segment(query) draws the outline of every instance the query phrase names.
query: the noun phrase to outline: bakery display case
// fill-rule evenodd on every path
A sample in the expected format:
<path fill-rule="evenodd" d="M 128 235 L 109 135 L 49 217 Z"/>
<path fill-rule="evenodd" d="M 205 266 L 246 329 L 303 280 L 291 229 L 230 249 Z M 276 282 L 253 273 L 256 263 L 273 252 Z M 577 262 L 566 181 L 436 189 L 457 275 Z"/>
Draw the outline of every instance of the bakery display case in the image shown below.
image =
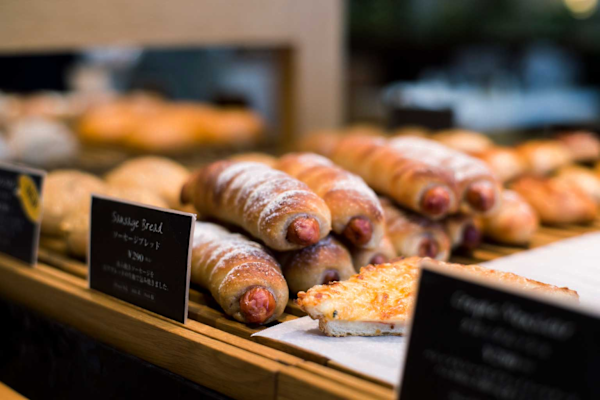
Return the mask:
<path fill-rule="evenodd" d="M 511 136 L 454 126 L 451 113 L 409 106 L 387 121 L 345 122 L 343 116 L 344 2 L 245 1 L 196 3 L 185 0 L 170 3 L 110 0 L 95 8 L 69 1 L 52 6 L 37 0 L 26 4 L 10 0 L 0 6 L 0 51 L 4 54 L 43 53 L 127 44 L 149 48 L 216 47 L 268 50 L 277 67 L 276 123 L 244 103 L 172 99 L 151 90 L 106 91 L 83 97 L 78 91 L 0 94 L 0 124 L 6 131 L 6 156 L 0 168 L 0 317 L 5 321 L 0 350 L 0 393 L 31 398 L 124 398 L 347 399 L 442 398 L 490 398 L 503 384 L 505 393 L 534 398 L 595 398 L 600 389 L 588 376 L 598 366 L 600 318 L 596 249 L 600 241 L 600 140 L 595 129 L 541 129 L 534 136 L 513 128 Z M 368 9 L 353 3 L 350 18 Z M 399 84 L 403 96 L 415 88 Z M 578 365 L 578 373 L 567 372 L 564 366 Z M 350 87 L 361 77 L 354 69 Z"/>

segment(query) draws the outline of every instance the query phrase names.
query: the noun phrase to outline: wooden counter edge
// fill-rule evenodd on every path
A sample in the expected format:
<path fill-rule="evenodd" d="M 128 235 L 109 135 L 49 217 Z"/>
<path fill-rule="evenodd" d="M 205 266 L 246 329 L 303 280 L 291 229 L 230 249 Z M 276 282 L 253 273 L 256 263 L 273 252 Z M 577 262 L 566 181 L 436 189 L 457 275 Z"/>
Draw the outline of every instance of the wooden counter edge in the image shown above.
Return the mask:
<path fill-rule="evenodd" d="M 28 268 L 5 256 L 0 256 L 0 296 L 24 305 L 60 322 L 74 327 L 86 335 L 180 375 L 197 383 L 235 398 L 275 398 L 278 373 L 285 365 L 197 333 L 162 319 L 150 315 L 100 293 L 81 288 L 52 277 L 37 268 Z"/>

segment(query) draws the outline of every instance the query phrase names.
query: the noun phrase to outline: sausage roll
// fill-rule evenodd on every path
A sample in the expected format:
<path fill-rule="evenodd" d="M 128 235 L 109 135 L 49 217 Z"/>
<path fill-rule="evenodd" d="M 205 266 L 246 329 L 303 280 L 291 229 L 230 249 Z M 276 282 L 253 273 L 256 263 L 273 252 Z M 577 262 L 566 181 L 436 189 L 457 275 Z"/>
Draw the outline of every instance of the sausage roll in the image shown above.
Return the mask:
<path fill-rule="evenodd" d="M 531 205 L 538 215 L 542 223 L 549 224 L 586 223 L 593 221 L 597 214 L 597 206 L 594 200 L 572 183 L 556 178 L 524 177 L 512 183 L 511 188 L 517 192 Z"/>
<path fill-rule="evenodd" d="M 478 247 L 480 245 L 482 236 L 481 228 L 473 216 L 464 214 L 456 214 L 444 220 L 445 229 L 450 239 L 452 249 L 457 249 L 471 251 Z"/>
<path fill-rule="evenodd" d="M 396 207 L 387 199 L 381 199 L 386 221 L 388 235 L 395 249 L 398 256 L 413 256 L 430 257 L 439 260 L 447 260 L 450 255 L 450 240 L 443 227 L 440 223 L 433 222 L 421 216 L 400 209 Z"/>
<path fill-rule="evenodd" d="M 468 213 L 474 213 L 483 214 L 493 212 L 494 208 L 498 207 L 501 200 L 501 188 L 500 184 L 488 166 L 480 160 L 430 140 L 413 137 L 401 137 L 390 140 L 391 147 L 396 150 L 405 158 L 417 162 L 424 160 L 432 167 L 443 168 L 451 173 L 457 186 L 457 196 L 463 209 Z"/>
<path fill-rule="evenodd" d="M 559 168 L 569 164 L 572 160 L 571 154 L 566 146 L 558 140 L 531 140 L 520 145 L 516 148 L 523 158 L 526 164 L 528 171 L 536 175 L 545 175 Z"/>
<path fill-rule="evenodd" d="M 106 178 L 106 182 L 113 187 L 128 188 L 142 188 L 154 192 L 163 199 L 172 208 L 180 208 L 180 193 L 182 185 L 185 183 L 189 176 L 189 172 L 186 168 L 179 164 L 166 158 L 156 157 L 141 157 L 127 161 L 107 174 Z"/>
<path fill-rule="evenodd" d="M 569 151 L 573 160 L 579 162 L 590 162 L 600 159 L 600 141 L 594 133 L 585 131 L 575 131 L 571 132 L 564 132 L 558 135 L 557 138 Z"/>
<path fill-rule="evenodd" d="M 494 145 L 493 141 L 487 136 L 481 133 L 477 132 L 460 129 L 449 129 L 447 130 L 439 131 L 430 138 L 448 147 L 469 154 L 483 152 L 493 147 Z"/>
<path fill-rule="evenodd" d="M 398 255 L 389 237 L 386 232 L 382 238 L 378 247 L 373 249 L 369 249 L 353 247 L 351 250 L 352 259 L 355 270 L 359 271 L 361 267 L 371 264 L 381 264 L 389 261 L 397 257 Z"/>
<path fill-rule="evenodd" d="M 223 309 L 226 314 L 241 322 L 252 324 L 266 324 L 276 319 L 284 312 L 289 296 L 289 290 L 278 263 L 264 247 L 239 234 L 233 234 L 216 224 L 197 222 L 194 232 L 191 268 L 191 281 L 208 290 Z"/>
<path fill-rule="evenodd" d="M 43 187 L 42 218 L 41 230 L 43 234 L 56 235 L 62 234 L 60 225 L 69 212 L 83 202 L 90 202 L 90 197 L 91 193 L 103 193 L 106 189 L 106 185 L 98 178 L 89 174 L 73 170 L 57 170 L 48 174 Z"/>
<path fill-rule="evenodd" d="M 517 192 L 510 190 L 504 190 L 503 195 L 502 206 L 493 214 L 482 218 L 482 224 L 484 236 L 497 242 L 510 245 L 527 245 L 539 227 L 539 220 L 535 211 Z"/>
<path fill-rule="evenodd" d="M 351 256 L 347 249 L 337 240 L 330 235 L 317 243 L 299 250 L 278 253 L 277 258 L 281 264 L 283 273 L 288 284 L 291 294 L 295 297 L 299 291 L 304 291 L 316 285 L 325 284 L 335 281 L 345 280 L 355 273 Z"/>
<path fill-rule="evenodd" d="M 527 165 L 524 159 L 519 152 L 512 148 L 504 147 L 492 147 L 480 152 L 472 154 L 487 164 L 501 182 L 506 182 L 514 179 L 522 175 L 527 172 Z"/>
<path fill-rule="evenodd" d="M 373 248 L 378 246 L 384 231 L 383 211 L 376 195 L 361 178 L 336 166 L 329 160 L 321 156 L 310 153 L 292 153 L 282 157 L 274 167 L 303 182 L 320 197 L 324 200 L 331 212 L 333 232 L 343 236 L 357 247 Z"/>
<path fill-rule="evenodd" d="M 431 218 L 440 218 L 457 209 L 455 181 L 449 170 L 439 165 L 433 165 L 427 161 L 428 157 L 417 159 L 391 147 L 386 139 L 377 137 L 352 135 L 340 140 L 330 158 L 343 168 L 362 177 L 368 185 L 377 191 L 390 197 L 403 206 Z M 419 138 L 403 137 L 394 140 L 424 140 Z"/>
<path fill-rule="evenodd" d="M 271 168 L 261 163 L 239 162 L 223 160 L 208 165 L 193 175 L 182 189 L 182 203 L 192 203 L 200 213 L 242 227 L 253 236 L 261 240 L 270 248 L 280 251 L 294 250 L 314 244 L 328 235 L 331 230 L 331 215 L 326 203 L 305 184 L 280 171 Z"/>

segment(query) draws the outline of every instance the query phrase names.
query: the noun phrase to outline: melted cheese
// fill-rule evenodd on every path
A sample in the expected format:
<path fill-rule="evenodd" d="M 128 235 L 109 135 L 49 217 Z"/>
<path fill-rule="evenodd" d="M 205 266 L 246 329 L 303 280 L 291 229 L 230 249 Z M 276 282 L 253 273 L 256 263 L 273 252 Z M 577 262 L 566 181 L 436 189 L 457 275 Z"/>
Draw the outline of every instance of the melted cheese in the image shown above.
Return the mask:
<path fill-rule="evenodd" d="M 348 280 L 327 285 L 316 286 L 305 292 L 299 292 L 297 301 L 301 308 L 314 319 L 320 319 L 321 323 L 330 321 L 379 322 L 391 324 L 403 324 L 409 316 L 415 298 L 418 272 L 423 259 L 418 257 L 412 257 L 392 263 L 363 267 L 359 274 L 354 275 Z M 463 271 L 471 274 L 514 285 L 521 288 L 567 298 L 578 298 L 577 293 L 571 290 L 542 283 L 513 274 L 492 270 L 476 265 L 466 265 L 436 262 L 440 266 L 450 269 Z"/>

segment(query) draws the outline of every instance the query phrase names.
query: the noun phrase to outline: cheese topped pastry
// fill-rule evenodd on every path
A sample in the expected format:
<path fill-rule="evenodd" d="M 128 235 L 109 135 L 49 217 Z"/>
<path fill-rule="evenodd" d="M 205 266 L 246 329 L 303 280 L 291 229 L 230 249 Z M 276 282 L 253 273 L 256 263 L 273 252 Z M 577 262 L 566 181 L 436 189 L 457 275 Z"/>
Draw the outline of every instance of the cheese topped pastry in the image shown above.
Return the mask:
<path fill-rule="evenodd" d="M 449 269 L 465 272 L 482 277 L 487 277 L 496 281 L 512 284 L 518 287 L 564 298 L 577 299 L 578 295 L 575 291 L 546 284 L 525 278 L 514 274 L 492 270 L 476 265 L 463 265 L 435 261 L 428 258 L 412 257 L 390 263 L 363 267 L 359 274 L 353 275 L 349 280 L 314 287 L 305 292 L 299 292 L 297 303 L 312 319 L 319 319 L 319 329 L 329 336 L 365 336 L 398 335 L 403 334 L 416 297 L 419 270 L 424 260 Z"/>

